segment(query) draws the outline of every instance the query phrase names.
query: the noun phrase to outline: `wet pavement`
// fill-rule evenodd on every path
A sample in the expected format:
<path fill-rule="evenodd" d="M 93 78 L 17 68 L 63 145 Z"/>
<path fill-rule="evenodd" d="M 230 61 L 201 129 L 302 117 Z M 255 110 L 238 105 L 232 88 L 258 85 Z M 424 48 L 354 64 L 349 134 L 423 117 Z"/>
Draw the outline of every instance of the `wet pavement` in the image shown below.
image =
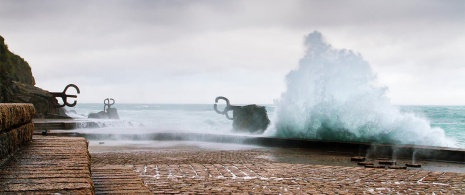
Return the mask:
<path fill-rule="evenodd" d="M 351 160 L 353 154 L 312 149 L 262 147 L 250 145 L 213 143 L 186 141 L 91 141 L 88 148 L 86 139 L 80 138 L 40 136 L 35 135 L 31 143 L 21 149 L 4 164 L 0 165 L 0 194 L 32 193 L 41 194 L 61 193 L 66 194 L 165 194 L 465 194 L 465 166 L 461 163 L 422 161 L 416 161 L 422 168 L 390 169 L 387 164 L 381 168 L 366 168 Z M 397 167 L 402 167 L 406 163 L 411 163 L 411 159 L 388 159 L 370 158 L 366 161 L 372 162 L 377 166 L 394 160 Z"/>
<path fill-rule="evenodd" d="M 40 136 L 34 136 L 32 141 L 18 151 L 4 164 L 0 165 L 0 194 L 51 194 L 55 193 L 70 194 L 92 194 L 94 190 L 93 183 L 91 179 L 90 160 L 90 156 L 87 149 L 87 141 L 83 138 L 46 137 Z"/>
<path fill-rule="evenodd" d="M 455 163 L 420 161 L 422 168 L 393 169 L 386 168 L 366 168 L 351 161 L 351 154 L 294 148 L 285 149 L 279 148 L 252 147 L 233 148 L 229 149 L 212 144 L 208 147 L 202 143 L 171 142 L 169 143 L 159 142 L 140 144 L 129 144 L 117 145 L 107 142 L 91 143 L 90 148 L 93 166 L 108 165 L 126 166 L 134 170 L 154 194 L 267 194 L 392 194 L 396 193 L 405 194 L 465 194 L 465 165 Z M 396 159 L 397 166 L 402 166 L 406 163 L 411 163 L 411 159 Z M 376 163 L 377 159 L 368 159 Z"/>

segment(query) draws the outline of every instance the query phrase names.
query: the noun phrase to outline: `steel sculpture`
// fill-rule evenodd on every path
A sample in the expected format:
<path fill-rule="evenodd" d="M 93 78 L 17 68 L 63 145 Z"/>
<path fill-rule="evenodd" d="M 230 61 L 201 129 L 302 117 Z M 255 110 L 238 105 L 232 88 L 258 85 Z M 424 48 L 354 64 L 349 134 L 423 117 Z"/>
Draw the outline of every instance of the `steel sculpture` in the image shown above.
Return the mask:
<path fill-rule="evenodd" d="M 50 93 L 53 97 L 58 98 L 58 97 L 62 98 L 63 102 L 63 104 L 61 104 L 57 103 L 56 107 L 65 107 L 63 106 L 74 107 L 77 103 L 76 99 L 73 103 L 68 103 L 68 99 L 66 98 L 77 98 L 77 95 L 70 95 L 66 94 L 67 91 L 69 87 L 75 88 L 76 92 L 77 90 L 77 94 L 80 94 L 80 91 L 78 87 L 74 84 L 69 84 L 64 88 L 63 92 L 50 92 Z"/>
<path fill-rule="evenodd" d="M 229 101 L 226 97 L 220 96 L 215 99 L 214 110 L 218 113 L 226 116 L 227 119 L 232 120 L 234 116 L 232 117 L 231 118 L 228 114 L 229 111 L 233 111 L 241 107 L 242 106 L 237 106 L 231 105 Z M 219 100 L 224 100 L 226 102 L 226 106 L 223 111 L 219 111 L 217 107 L 217 104 Z"/>
<path fill-rule="evenodd" d="M 115 100 L 112 98 L 106 98 L 104 101 L 104 107 L 103 111 L 106 112 L 107 112 L 107 110 L 111 108 L 111 106 L 115 104 Z M 110 103 L 110 99 L 112 102 L 113 103 Z"/>

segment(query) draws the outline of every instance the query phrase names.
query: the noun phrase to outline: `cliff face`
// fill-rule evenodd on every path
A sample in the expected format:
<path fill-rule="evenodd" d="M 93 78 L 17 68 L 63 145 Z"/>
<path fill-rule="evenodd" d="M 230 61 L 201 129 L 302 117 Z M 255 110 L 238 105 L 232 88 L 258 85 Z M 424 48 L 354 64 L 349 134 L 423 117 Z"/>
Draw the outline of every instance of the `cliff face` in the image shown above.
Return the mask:
<path fill-rule="evenodd" d="M 36 110 L 35 118 L 42 118 L 48 115 L 52 115 L 59 114 L 59 109 L 55 108 L 56 103 L 56 99 L 47 91 L 34 86 L 35 84 L 35 80 L 32 74 L 31 68 L 25 60 L 19 56 L 9 51 L 3 37 L 0 35 L 0 103 L 33 103 Z"/>
<path fill-rule="evenodd" d="M 11 78 L 11 80 L 20 82 L 26 84 L 33 85 L 34 87 L 35 83 L 35 82 L 34 78 L 32 74 L 31 68 L 27 62 L 24 59 L 17 55 L 9 51 L 7 46 L 4 41 L 4 37 L 0 36 L 0 70 L 2 70 L 2 73 L 8 73 L 8 75 L 4 74 L 0 75 L 3 77 L 7 76 Z"/>

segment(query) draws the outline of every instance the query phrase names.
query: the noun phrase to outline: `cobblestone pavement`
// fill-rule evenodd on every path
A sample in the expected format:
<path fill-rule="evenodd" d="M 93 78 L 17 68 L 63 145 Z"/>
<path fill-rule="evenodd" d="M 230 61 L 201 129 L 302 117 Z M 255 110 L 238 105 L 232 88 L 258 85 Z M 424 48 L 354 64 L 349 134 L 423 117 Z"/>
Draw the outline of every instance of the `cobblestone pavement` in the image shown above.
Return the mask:
<path fill-rule="evenodd" d="M 111 151 L 96 150 L 91 147 L 92 161 L 93 166 L 108 164 L 123 165 L 131 168 L 135 171 L 154 194 L 295 194 L 433 194 L 465 194 L 465 173 L 429 171 L 418 169 L 403 170 L 391 169 L 377 169 L 361 167 L 350 161 L 350 155 L 295 149 L 280 149 L 266 148 L 242 150 L 211 150 L 187 146 L 183 147 L 161 148 L 128 148 Z M 465 169 L 463 164 L 457 164 L 453 170 Z M 421 162 L 425 165 L 430 162 Z"/>

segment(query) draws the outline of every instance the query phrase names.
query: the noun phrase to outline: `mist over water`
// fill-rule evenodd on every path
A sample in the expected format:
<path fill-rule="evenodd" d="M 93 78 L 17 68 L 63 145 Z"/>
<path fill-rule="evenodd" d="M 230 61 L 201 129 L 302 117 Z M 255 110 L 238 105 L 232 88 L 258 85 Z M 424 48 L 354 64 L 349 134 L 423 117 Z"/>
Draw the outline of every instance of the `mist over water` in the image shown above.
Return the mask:
<path fill-rule="evenodd" d="M 232 121 L 228 120 L 225 116 L 217 113 L 213 110 L 213 104 L 125 104 L 117 103 L 112 107 L 117 108 L 120 120 L 110 119 L 86 119 L 89 113 L 95 113 L 102 110 L 103 104 L 78 104 L 74 109 L 78 114 L 73 114 L 73 118 L 90 120 L 99 124 L 102 128 L 97 130 L 92 128 L 84 129 L 86 128 L 75 130 L 79 132 L 112 133 L 124 133 L 128 134 L 149 133 L 159 133 L 163 132 L 178 133 L 186 132 L 189 133 L 201 133 L 228 134 L 235 133 L 232 129 Z"/>
<path fill-rule="evenodd" d="M 324 41 L 321 33 L 316 31 L 307 36 L 305 40 L 306 54 L 300 61 L 297 69 L 290 72 L 286 77 L 287 89 L 276 104 L 276 110 L 275 127 L 266 133 L 273 132 L 275 136 L 286 138 L 297 138 L 344 141 L 370 142 L 400 144 L 408 144 L 455 147 L 455 142 L 446 136 L 443 129 L 431 126 L 428 120 L 418 117 L 413 114 L 401 112 L 398 107 L 392 105 L 386 95 L 387 88 L 378 84 L 376 77 L 369 64 L 359 54 L 347 49 L 336 49 Z"/>

